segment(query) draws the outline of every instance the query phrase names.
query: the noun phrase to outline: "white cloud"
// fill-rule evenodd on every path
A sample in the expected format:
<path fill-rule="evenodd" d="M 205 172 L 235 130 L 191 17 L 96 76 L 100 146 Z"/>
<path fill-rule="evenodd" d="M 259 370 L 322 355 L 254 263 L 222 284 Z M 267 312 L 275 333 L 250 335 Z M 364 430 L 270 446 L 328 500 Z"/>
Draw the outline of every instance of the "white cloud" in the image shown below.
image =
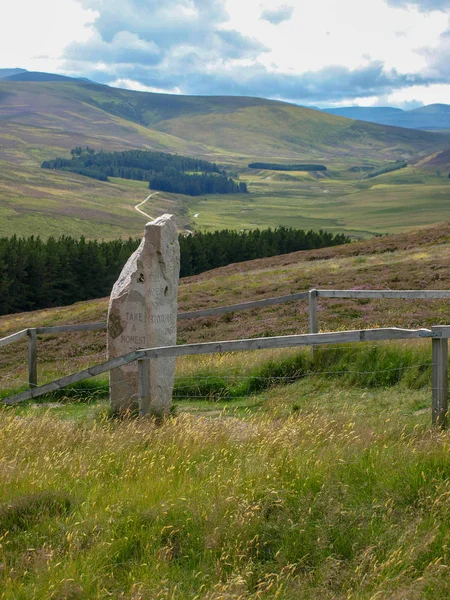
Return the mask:
<path fill-rule="evenodd" d="M 160 93 L 180 94 L 181 90 L 176 87 L 169 90 L 150 86 L 143 85 L 140 82 L 128 79 L 117 79 L 111 82 L 110 85 L 121 89 L 125 89 L 139 91 L 143 92 Z"/>
<path fill-rule="evenodd" d="M 432 45 L 444 30 L 446 25 L 441 13 L 424 14 L 415 9 L 391 8 L 382 0 L 363 1 L 359 0 L 319 0 L 298 5 L 290 20 L 277 27 L 273 27 L 269 23 L 254 19 L 258 12 L 259 0 L 246 0 L 244 7 L 241 0 L 225 0 L 230 17 L 228 25 L 246 35 L 250 34 L 263 41 L 272 50 L 259 59 L 264 65 L 284 71 L 300 73 L 328 66 L 332 64 L 355 68 L 364 63 L 364 55 L 370 55 L 372 59 L 384 61 L 387 68 L 394 68 L 407 72 L 419 72 L 425 65 L 425 60 L 414 51 L 416 47 Z M 396 35 L 400 30 L 406 34 L 401 37 Z M 274 6 L 266 0 L 264 6 Z"/>
<path fill-rule="evenodd" d="M 294 11 L 294 7 L 286 5 L 282 5 L 277 8 L 269 9 L 269 8 L 262 11 L 260 18 L 267 21 L 273 25 L 278 25 L 283 22 L 290 20 L 292 16 Z"/>
<path fill-rule="evenodd" d="M 271 96 L 296 101 L 325 102 L 327 93 L 329 102 L 377 102 L 394 94 L 403 94 L 401 101 L 424 97 L 427 89 L 441 95 L 443 88 L 426 86 L 450 84 L 450 47 L 445 14 L 450 14 L 450 0 L 319 0 L 303 3 L 278 0 L 103 0 L 45 0 L 32 3 L 28 0 L 17 0 L 2 7 L 0 15 L 0 51 L 4 64 L 0 66 L 54 71 L 97 79 L 101 82 L 145 90 L 178 91 L 182 93 L 236 93 Z"/>
<path fill-rule="evenodd" d="M 396 106 L 403 107 L 413 100 L 417 103 L 425 105 L 437 103 L 450 104 L 450 83 L 448 84 L 433 84 L 429 86 L 414 86 L 407 90 L 403 89 L 397 90 L 388 95 L 387 102 L 392 106 Z"/>
<path fill-rule="evenodd" d="M 0 54 L 3 63 L 0 67 L 7 67 L 11 65 L 32 70 L 56 71 L 61 67 L 60 58 L 66 45 L 72 40 L 77 40 L 81 43 L 85 42 L 92 33 L 89 26 L 96 18 L 96 13 L 92 10 L 84 10 L 76 0 L 41 0 L 37 2 L 31 2 L 27 0 L 14 0 L 10 2 L 4 2 L 0 10 Z"/>
<path fill-rule="evenodd" d="M 70 59 L 81 61 L 92 62 L 93 58 L 97 62 L 102 61 L 106 64 L 152 64 L 160 62 L 161 52 L 155 42 L 143 40 L 135 33 L 127 31 L 118 31 L 109 43 L 102 40 L 97 32 L 88 40 L 82 43 L 78 42 L 73 42 L 66 47 L 65 52 L 65 56 Z"/>

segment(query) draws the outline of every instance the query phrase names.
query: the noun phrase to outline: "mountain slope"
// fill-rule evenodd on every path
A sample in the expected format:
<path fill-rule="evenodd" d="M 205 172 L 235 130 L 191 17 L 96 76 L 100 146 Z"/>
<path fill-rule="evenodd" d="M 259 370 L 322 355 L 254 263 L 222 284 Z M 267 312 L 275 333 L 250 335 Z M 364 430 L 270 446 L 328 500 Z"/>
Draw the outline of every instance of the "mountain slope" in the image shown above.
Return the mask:
<path fill-rule="evenodd" d="M 15 75 L 28 72 L 24 69 L 18 68 L 7 68 L 5 69 L 0 69 L 0 79 L 8 78 L 14 75 Z"/>
<path fill-rule="evenodd" d="M 423 151 L 436 145 L 442 147 L 446 145 L 441 138 L 422 132 L 406 132 L 399 129 L 373 126 L 352 120 L 325 116 L 322 112 L 282 102 L 257 98 L 237 97 L 178 96 L 159 94 L 141 93 L 103 88 L 103 97 L 96 94 L 93 99 L 86 98 L 87 103 L 94 101 L 96 105 L 106 111 L 135 120 L 148 127 L 232 153 L 254 156 L 277 157 L 281 159 L 318 157 L 325 156 L 327 160 L 338 160 L 352 156 L 369 156 L 373 159 L 374 151 L 379 152 L 378 160 L 389 160 Z"/>
<path fill-rule="evenodd" d="M 74 78 L 62 75 L 43 72 L 33 72 L 17 70 L 20 72 L 11 73 L 3 78 L 9 81 L 36 82 L 46 82 L 69 81 L 83 81 L 83 79 Z"/>
<path fill-rule="evenodd" d="M 184 312 L 234 304 L 259 299 L 296 293 L 310 288 L 327 289 L 450 289 L 450 275 L 448 267 L 450 256 L 450 222 L 411 233 L 377 237 L 367 241 L 342 246 L 299 252 L 234 264 L 180 280 L 179 297 L 179 311 Z M 330 330 L 389 326 L 408 327 L 421 327 L 439 324 L 448 313 L 448 300 L 432 301 L 379 300 L 370 302 L 346 299 L 320 300 L 319 322 L 322 331 Z M 178 328 L 179 342 L 183 343 L 300 333 L 308 331 L 308 310 L 306 301 L 288 303 L 275 307 L 234 313 L 231 318 L 219 316 L 179 322 Z M 28 327 L 104 321 L 108 306 L 108 297 L 64 307 L 4 316 L 0 316 L 0 337 Z M 66 370 L 76 371 L 73 360 L 84 362 L 87 354 L 103 351 L 104 332 L 84 332 L 70 335 L 71 345 L 67 344 Z M 8 372 L 7 355 L 16 368 L 26 368 L 23 358 L 23 351 L 16 351 L 16 344 L 2 349 L 0 354 L 4 367 L 0 376 Z M 39 342 L 46 349 L 41 352 L 52 360 L 61 359 L 61 343 L 52 336 Z"/>
<path fill-rule="evenodd" d="M 83 93 L 91 84 L 67 82 L 17 82 L 0 80 L 0 137 L 1 143 L 0 158 L 17 162 L 39 165 L 42 160 L 64 154 L 77 145 L 90 145 L 94 147 L 115 150 L 131 148 L 150 148 L 198 154 L 205 153 L 205 149 L 197 145 L 145 127 L 139 124 L 98 108 L 95 95 Z M 110 89 L 104 86 L 93 86 L 101 92 Z"/>
<path fill-rule="evenodd" d="M 439 171 L 443 175 L 447 176 L 450 171 L 450 147 L 444 150 L 439 152 L 433 153 L 430 155 L 420 159 L 415 162 L 414 166 L 428 171 L 432 170 Z"/>
<path fill-rule="evenodd" d="M 360 181 L 365 168 L 385 165 L 396 160 L 419 161 L 443 151 L 450 145 L 447 135 L 384 126 L 352 120 L 285 103 L 258 98 L 181 96 L 128 91 L 80 81 L 16 81 L 4 79 L 0 81 L 0 235 L 30 235 L 38 232 L 44 237 L 63 233 L 110 239 L 114 237 L 140 234 L 146 216 L 134 210 L 137 204 L 145 202 L 144 211 L 151 218 L 166 212 L 175 213 L 181 228 L 192 226 L 207 229 L 229 227 L 237 229 L 285 225 L 308 229 L 324 228 L 358 237 L 401 230 L 450 219 L 450 207 L 447 202 L 449 179 L 428 177 L 420 189 L 408 179 L 415 173 L 402 171 L 402 181 L 376 178 L 368 182 Z M 199 198 L 197 204 L 187 196 L 161 193 L 149 194 L 147 183 L 120 180 L 102 184 L 79 175 L 43 171 L 40 167 L 41 161 L 69 155 L 70 148 L 87 145 L 95 149 L 118 150 L 135 148 L 152 149 L 199 157 L 226 165 L 249 185 L 250 194 L 235 195 L 231 198 L 218 195 Z M 247 164 L 263 159 L 270 162 L 312 162 L 325 164 L 328 169 L 321 178 L 313 174 L 291 173 L 290 178 L 274 178 L 271 172 L 247 170 Z"/>
<path fill-rule="evenodd" d="M 27 142 L 43 137 L 45 147 L 58 145 L 67 149 L 79 144 L 81 135 L 104 148 L 151 146 L 158 149 L 207 155 L 242 155 L 246 157 L 275 157 L 279 159 L 301 159 L 325 157 L 328 161 L 341 161 L 353 157 L 374 159 L 375 151 L 377 161 L 393 160 L 417 153 L 430 153 L 446 146 L 443 138 L 431 133 L 408 131 L 349 120 L 281 102 L 255 98 L 174 96 L 115 89 L 95 84 L 79 82 L 19 82 L 4 80 L 0 82 L 0 116 L 3 134 L 15 135 Z"/>

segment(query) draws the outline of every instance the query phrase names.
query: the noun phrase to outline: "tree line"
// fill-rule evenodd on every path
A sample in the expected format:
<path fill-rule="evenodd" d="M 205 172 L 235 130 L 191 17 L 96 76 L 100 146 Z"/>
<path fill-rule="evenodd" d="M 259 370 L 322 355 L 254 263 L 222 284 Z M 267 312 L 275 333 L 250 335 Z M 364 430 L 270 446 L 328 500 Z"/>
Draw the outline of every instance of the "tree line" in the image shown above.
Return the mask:
<path fill-rule="evenodd" d="M 41 167 L 47 169 L 54 169 L 73 172 L 103 181 L 109 181 L 110 176 L 141 181 L 148 181 L 150 189 L 158 190 L 195 196 L 203 194 L 222 193 L 247 193 L 247 185 L 242 182 L 237 183 L 227 176 L 225 171 L 221 170 L 216 163 L 184 156 L 153 151 L 135 150 L 116 152 L 96 151 L 88 147 L 84 148 L 77 147 L 71 150 L 71 159 L 59 158 L 43 162 Z"/>
<path fill-rule="evenodd" d="M 327 171 L 327 166 L 320 164 L 282 164 L 272 163 L 257 162 L 248 164 L 248 168 L 259 169 L 275 170 L 280 171 Z"/>
<path fill-rule="evenodd" d="M 84 238 L 78 239 L 69 236 L 51 237 L 45 241 L 35 236 L 24 238 L 13 236 L 0 238 L 0 314 L 6 314 L 72 304 L 78 301 L 102 297 L 108 295 L 124 264 L 133 251 L 137 248 L 138 242 L 133 239 L 104 242 L 88 241 Z"/>
<path fill-rule="evenodd" d="M 307 231 L 281 226 L 274 229 L 255 230 L 239 232 L 225 229 L 220 231 L 200 233 L 190 236 L 180 238 L 181 260 L 181 276 L 194 275 L 205 271 L 232 263 L 279 255 L 302 250 L 308 250 L 350 243 L 351 239 L 343 234 L 335 234 L 325 231 Z"/>
<path fill-rule="evenodd" d="M 371 178 L 387 173 L 407 167 L 407 161 L 395 161 L 395 162 L 388 164 L 377 169 L 367 174 L 364 178 Z"/>
<path fill-rule="evenodd" d="M 69 236 L 51 237 L 45 241 L 35 236 L 24 238 L 13 236 L 0 238 L 0 315 L 65 305 L 109 295 L 113 285 L 125 263 L 140 243 L 139 239 L 104 241 L 77 239 Z M 313 232 L 280 227 L 273 229 L 239 232 L 228 230 L 184 236 L 180 235 L 181 263 L 180 277 L 197 274 L 226 264 L 301 250 L 325 247 L 350 242 L 349 238 L 341 234 L 334 235 L 324 231 Z"/>
<path fill-rule="evenodd" d="M 196 174 L 188 175 L 181 173 L 176 173 L 168 170 L 150 177 L 149 185 L 149 189 L 177 193 L 181 193 L 192 196 L 199 196 L 205 194 L 220 194 L 247 193 L 247 185 L 243 182 L 236 182 L 224 175 Z"/>

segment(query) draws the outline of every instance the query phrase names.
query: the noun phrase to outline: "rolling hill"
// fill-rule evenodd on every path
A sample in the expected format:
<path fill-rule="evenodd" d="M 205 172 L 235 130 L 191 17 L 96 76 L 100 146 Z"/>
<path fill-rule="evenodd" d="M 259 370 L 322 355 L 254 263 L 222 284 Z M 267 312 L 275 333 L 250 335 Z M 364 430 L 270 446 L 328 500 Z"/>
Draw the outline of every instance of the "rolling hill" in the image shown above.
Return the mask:
<path fill-rule="evenodd" d="M 88 137 L 92 143 L 112 149 L 121 146 L 144 145 L 173 151 L 221 155 L 235 161 L 241 157 L 268 156 L 280 159 L 294 158 L 298 159 L 319 158 L 338 163 L 351 158 L 370 158 L 379 162 L 426 152 L 446 146 L 444 139 L 432 133 L 408 131 L 369 124 L 327 115 L 321 112 L 281 102 L 248 97 L 209 97 L 181 96 L 128 91 L 90 83 L 59 81 L 55 82 L 15 81 L 10 79 L 0 81 L 0 114 L 3 136 L 22 130 L 23 141 L 41 140 L 47 154 L 51 151 L 49 146 L 71 148 L 80 141 L 80 136 Z M 12 78 L 21 78 L 24 74 L 17 74 Z M 54 140 L 47 139 L 53 133 Z"/>
<path fill-rule="evenodd" d="M 450 148 L 440 151 L 419 159 L 415 162 L 415 166 L 420 168 L 424 170 L 435 171 L 439 171 L 442 175 L 447 176 L 447 174 L 450 170 Z"/>
<path fill-rule="evenodd" d="M 173 194 L 158 194 L 145 205 L 150 217 L 169 211 L 178 215 L 180 228 L 190 224 L 207 229 L 225 225 L 235 228 L 249 228 L 286 224 L 306 228 L 326 227 L 360 237 L 436 222 L 450 217 L 449 209 L 439 201 L 424 222 L 414 212 L 414 201 L 407 204 L 411 217 L 405 218 L 403 202 L 394 202 L 395 224 L 392 230 L 392 215 L 372 221 L 373 206 L 360 213 L 351 196 L 379 183 L 376 177 L 369 186 L 360 184 L 361 174 L 349 171 L 354 166 L 379 166 L 397 160 L 416 161 L 443 151 L 450 145 L 450 138 L 446 135 L 366 123 L 284 103 L 260 98 L 183 96 L 129 91 L 81 81 L 16 80 L 40 77 L 23 71 L 0 79 L 0 235 L 39 233 L 44 236 L 65 233 L 108 238 L 140 234 L 145 217 L 133 209 L 148 196 L 145 183 L 119 180 L 108 183 L 87 181 L 85 177 L 72 174 L 41 171 L 41 161 L 68 155 L 71 148 L 82 145 L 109 150 L 145 148 L 201 157 L 221 163 L 250 184 L 248 198 L 233 198 L 232 215 L 222 219 L 215 203 L 224 209 L 228 205 L 220 196 L 203 198 L 200 208 L 187 197 Z M 247 163 L 269 158 L 273 162 L 319 162 L 327 165 L 326 179 L 302 173 L 292 173 L 290 179 L 275 177 L 270 172 L 248 173 Z M 426 201 L 428 191 L 422 188 L 419 196 Z M 442 178 L 432 184 L 446 185 Z M 341 212 L 342 201 L 347 208 Z M 199 213 L 200 222 L 193 217 Z"/>
<path fill-rule="evenodd" d="M 324 598 L 446 598 L 449 591 L 449 432 L 431 431 L 431 339 L 384 344 L 373 342 L 350 347 L 331 345 L 314 352 L 287 349 L 183 358 L 177 361 L 174 414 L 165 422 L 109 418 L 109 382 L 105 375 L 39 402 L 0 409 L 0 529 L 5 532 L 0 564 L 5 598 L 145 598 Z M 102 238 L 142 233 L 145 217 L 134 210 L 137 202 L 152 215 L 168 210 L 178 214 L 180 227 L 192 221 L 205 228 L 307 223 L 365 235 L 450 220 L 450 180 L 433 172 L 449 163 L 446 136 L 357 122 L 281 103 L 249 98 L 191 98 L 132 93 L 78 81 L 0 81 L 0 234 L 71 234 Z M 233 264 L 179 282 L 180 312 L 293 293 L 313 288 L 449 289 L 450 226 L 448 222 L 410 233 L 373 237 L 368 241 Z M 40 170 L 41 160 L 68 154 L 71 147 L 88 144 L 103 149 L 154 148 L 220 160 L 249 185 L 250 193 L 230 199 L 219 196 L 191 200 L 175 194 L 157 194 L 142 204 L 149 192 L 145 182 L 118 180 L 103 183 L 73 173 Z M 426 301 L 320 299 L 318 317 L 321 331 L 388 326 L 421 327 L 447 323 L 448 300 Z M 179 322 L 178 343 L 303 333 L 308 330 L 307 302 L 292 303 Z M 38 372 L 40 384 L 104 361 L 104 331 L 38 335 Z M 108 298 L 68 306 L 0 317 L 0 337 L 25 328 L 105 320 Z M 0 399 L 27 386 L 27 340 L 0 348 Z M 266 157 L 277 162 L 326 162 L 328 170 L 322 174 L 248 169 L 247 163 Z M 365 180 L 366 170 L 401 158 L 408 158 L 408 167 Z"/>
<path fill-rule="evenodd" d="M 18 68 L 3 68 L 5 69 L 0 69 L 0 79 L 7 79 L 11 77 L 12 76 L 23 73 L 27 73 L 28 72 L 24 69 Z"/>

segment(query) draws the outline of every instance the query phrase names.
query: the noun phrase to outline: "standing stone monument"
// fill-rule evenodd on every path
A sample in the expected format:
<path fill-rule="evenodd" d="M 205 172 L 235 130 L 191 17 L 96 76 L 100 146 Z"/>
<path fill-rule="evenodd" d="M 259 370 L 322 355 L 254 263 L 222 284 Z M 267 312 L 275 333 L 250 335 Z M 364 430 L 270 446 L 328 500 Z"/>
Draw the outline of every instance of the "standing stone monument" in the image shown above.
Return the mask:
<path fill-rule="evenodd" d="M 176 345 L 177 300 L 180 260 L 180 254 L 177 229 L 172 215 L 166 214 L 145 225 L 145 234 L 139 247 L 128 260 L 113 288 L 110 299 L 108 314 L 108 358 L 111 359 L 137 349 L 172 345 Z M 175 357 L 149 360 L 149 399 L 147 408 L 149 413 L 161 416 L 170 409 L 174 381 Z M 110 371 L 110 387 L 111 409 L 117 414 L 138 408 L 138 364 L 135 362 Z"/>

